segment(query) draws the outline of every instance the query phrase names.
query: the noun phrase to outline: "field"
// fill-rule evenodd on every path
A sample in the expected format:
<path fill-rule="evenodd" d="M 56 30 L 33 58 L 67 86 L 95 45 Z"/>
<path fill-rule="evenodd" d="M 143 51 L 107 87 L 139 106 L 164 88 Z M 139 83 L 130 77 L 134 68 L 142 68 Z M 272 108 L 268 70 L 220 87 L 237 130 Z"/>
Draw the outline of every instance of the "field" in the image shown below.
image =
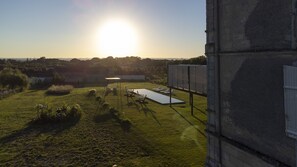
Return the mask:
<path fill-rule="evenodd" d="M 105 99 L 108 103 L 118 109 L 124 117 L 129 119 L 132 123 L 132 129 L 128 132 L 124 131 L 116 120 L 111 117 L 99 117 L 98 105 L 94 97 L 88 97 L 88 89 L 96 89 L 98 95 L 103 95 L 104 87 L 75 88 L 69 95 L 57 96 L 48 95 L 43 91 L 28 90 L 24 92 L 16 94 L 4 99 L 0 100 L 0 166 L 112 166 L 112 165 L 132 167 L 133 166 L 196 166 L 200 167 L 204 166 L 206 151 L 206 139 L 204 130 L 206 121 L 206 97 L 194 96 L 194 101 L 195 105 L 194 116 L 191 116 L 188 100 L 188 94 L 178 91 L 174 91 L 175 97 L 186 101 L 186 104 L 173 105 L 172 108 L 167 105 L 161 105 L 151 101 L 143 106 L 137 103 L 127 104 L 127 100 L 124 94 L 124 87 L 133 88 L 149 88 L 158 87 L 158 85 L 147 83 L 121 83 L 121 96 L 108 95 Z M 30 121 L 37 115 L 34 106 L 39 103 L 47 103 L 53 106 L 61 105 L 66 103 L 71 105 L 77 103 L 80 105 L 83 111 L 81 119 L 77 122 L 38 125 L 30 124 Z M 116 87 L 117 84 L 113 84 L 109 87 Z"/>

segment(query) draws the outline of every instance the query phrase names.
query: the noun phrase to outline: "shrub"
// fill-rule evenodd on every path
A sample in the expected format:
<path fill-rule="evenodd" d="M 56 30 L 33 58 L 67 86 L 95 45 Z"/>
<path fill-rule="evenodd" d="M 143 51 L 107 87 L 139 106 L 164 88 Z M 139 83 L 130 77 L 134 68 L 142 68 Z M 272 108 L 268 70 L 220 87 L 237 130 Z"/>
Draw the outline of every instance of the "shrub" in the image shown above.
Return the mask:
<path fill-rule="evenodd" d="M 104 93 L 104 96 L 108 96 L 108 94 L 112 92 L 111 88 L 107 87 Z"/>
<path fill-rule="evenodd" d="M 110 108 L 109 104 L 106 102 L 104 102 L 101 107 L 102 111 L 108 111 Z"/>
<path fill-rule="evenodd" d="M 3 89 L 4 90 L 0 89 L 0 99 L 2 99 L 16 93 L 20 91 L 21 90 L 19 90 L 13 89 L 15 90 L 11 89 L 7 90 Z"/>
<path fill-rule="evenodd" d="M 120 123 L 121 126 L 124 131 L 128 131 L 132 128 L 131 127 L 132 124 L 130 120 L 120 115 L 119 111 L 112 107 L 109 110 L 109 112 L 118 123 Z"/>
<path fill-rule="evenodd" d="M 73 86 L 71 85 L 52 85 L 52 86 L 48 88 L 46 93 L 52 95 L 64 95 L 68 94 L 73 90 Z"/>
<path fill-rule="evenodd" d="M 61 75 L 60 74 L 55 72 L 53 75 L 52 84 L 64 84 L 65 80 L 65 78 Z"/>
<path fill-rule="evenodd" d="M 79 104 L 76 104 L 70 108 L 69 117 L 72 118 L 79 118 L 81 115 L 81 108 Z"/>
<path fill-rule="evenodd" d="M 95 89 L 90 89 L 88 95 L 89 96 L 96 96 L 97 90 Z"/>
<path fill-rule="evenodd" d="M 119 111 L 112 107 L 109 109 L 109 112 L 113 115 L 117 116 L 119 113 Z"/>
<path fill-rule="evenodd" d="M 37 111 L 37 116 L 33 121 L 33 122 L 42 123 L 64 122 L 66 122 L 72 120 L 78 120 L 81 116 L 81 109 L 79 105 L 77 104 L 76 104 L 72 106 L 66 105 L 66 104 L 53 110 L 52 108 L 48 107 L 48 105 L 44 104 L 37 104 L 35 107 L 36 113 Z"/>
<path fill-rule="evenodd" d="M 114 96 L 118 95 L 117 94 L 117 88 L 113 88 L 112 91 Z"/>
<path fill-rule="evenodd" d="M 119 111 L 114 108 L 115 107 L 110 107 L 110 105 L 102 99 L 103 98 L 99 96 L 95 98 L 99 103 L 99 105 L 98 110 L 100 107 L 100 114 L 98 114 L 95 118 L 96 121 L 99 122 L 105 121 L 111 118 L 115 119 L 121 126 L 124 131 L 128 132 L 131 128 L 132 123 L 131 122 L 130 120 L 122 116 Z"/>
<path fill-rule="evenodd" d="M 123 130 L 127 131 L 130 131 L 131 127 L 131 125 L 132 125 L 130 120 L 126 118 L 120 120 L 122 121 L 120 122 L 121 126 L 123 129 Z"/>
<path fill-rule="evenodd" d="M 100 96 L 98 96 L 94 99 L 98 102 L 97 105 L 98 105 L 96 111 L 99 111 L 97 110 L 105 112 L 106 108 L 109 108 L 109 104 L 107 107 L 107 104 L 104 99 Z M 105 105 L 103 108 L 104 103 Z"/>
<path fill-rule="evenodd" d="M 29 81 L 28 77 L 19 70 L 17 69 L 8 68 L 4 68 L 1 72 L 0 70 L 0 84 L 4 87 L 8 87 L 10 89 L 20 88 L 20 90 L 26 89 L 29 85 Z"/>
<path fill-rule="evenodd" d="M 96 98 L 96 102 L 97 100 L 100 104 L 103 100 L 104 99 L 100 96 L 97 96 Z"/>

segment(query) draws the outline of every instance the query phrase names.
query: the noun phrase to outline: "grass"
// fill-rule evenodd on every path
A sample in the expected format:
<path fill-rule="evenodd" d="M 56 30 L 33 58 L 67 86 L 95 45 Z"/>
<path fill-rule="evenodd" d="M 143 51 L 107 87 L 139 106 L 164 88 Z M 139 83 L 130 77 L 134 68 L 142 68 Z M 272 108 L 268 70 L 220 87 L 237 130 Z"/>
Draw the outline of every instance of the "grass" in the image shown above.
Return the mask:
<path fill-rule="evenodd" d="M 90 89 L 94 89 L 98 90 L 97 94 L 103 95 L 104 92 L 102 87 L 85 88 L 73 89 L 72 93 L 62 96 L 47 96 L 44 91 L 33 91 L 29 90 L 18 94 L 13 95 L 0 101 L 0 166 L 46 166 L 50 164 L 54 166 L 110 166 L 114 165 L 131 167 L 136 166 L 204 166 L 206 151 L 205 125 L 206 119 L 206 97 L 194 96 L 195 106 L 199 108 L 195 110 L 195 117 L 190 116 L 190 109 L 188 103 L 184 104 L 175 105 L 171 108 L 166 105 L 160 105 L 154 102 L 150 101 L 143 107 L 138 104 L 133 104 L 127 105 L 127 99 L 123 96 L 119 102 L 120 97 L 110 94 L 105 97 L 106 102 L 118 109 L 124 117 L 130 120 L 132 124 L 130 132 L 124 131 L 118 121 L 113 118 L 108 116 L 98 119 L 98 106 L 94 97 L 87 96 Z M 33 125 L 28 123 L 37 116 L 33 106 L 40 103 L 42 104 L 49 103 L 53 105 L 60 106 L 66 103 L 70 105 L 79 104 L 83 111 L 79 122 L 49 125 Z M 118 95 L 124 95 L 124 86 L 131 88 L 151 88 L 159 86 L 148 83 L 122 83 L 122 92 Z M 185 93 L 176 91 L 177 98 L 187 101 L 188 95 Z"/>

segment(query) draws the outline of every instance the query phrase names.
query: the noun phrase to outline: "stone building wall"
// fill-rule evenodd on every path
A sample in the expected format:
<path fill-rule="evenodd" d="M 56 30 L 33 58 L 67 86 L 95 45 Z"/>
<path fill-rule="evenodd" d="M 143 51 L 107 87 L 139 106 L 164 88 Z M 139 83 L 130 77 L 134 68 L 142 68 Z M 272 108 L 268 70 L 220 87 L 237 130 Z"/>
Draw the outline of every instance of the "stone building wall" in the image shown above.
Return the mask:
<path fill-rule="evenodd" d="M 207 0 L 207 43 L 205 48 L 208 59 L 208 124 L 207 128 L 208 136 L 208 153 L 207 166 L 224 166 L 228 167 L 237 166 L 295 166 L 296 159 L 295 150 L 295 141 L 285 135 L 285 118 L 283 92 L 283 65 L 290 65 L 297 60 L 296 43 L 295 37 L 296 31 L 296 15 L 294 15 L 296 4 L 295 0 Z"/>

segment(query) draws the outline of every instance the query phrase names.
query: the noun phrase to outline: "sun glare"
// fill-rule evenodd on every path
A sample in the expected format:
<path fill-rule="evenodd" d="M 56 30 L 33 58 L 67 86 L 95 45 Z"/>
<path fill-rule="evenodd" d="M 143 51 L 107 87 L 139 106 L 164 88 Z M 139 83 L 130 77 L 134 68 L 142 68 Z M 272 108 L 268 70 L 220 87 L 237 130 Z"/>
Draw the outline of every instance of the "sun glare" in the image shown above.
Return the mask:
<path fill-rule="evenodd" d="M 137 46 L 138 42 L 137 39 L 137 35 L 135 29 L 127 22 L 120 20 L 112 20 L 107 22 L 100 28 L 98 32 L 96 46 L 99 53 L 104 56 L 113 56 L 117 57 L 130 56 L 135 56 L 137 51 Z"/>

